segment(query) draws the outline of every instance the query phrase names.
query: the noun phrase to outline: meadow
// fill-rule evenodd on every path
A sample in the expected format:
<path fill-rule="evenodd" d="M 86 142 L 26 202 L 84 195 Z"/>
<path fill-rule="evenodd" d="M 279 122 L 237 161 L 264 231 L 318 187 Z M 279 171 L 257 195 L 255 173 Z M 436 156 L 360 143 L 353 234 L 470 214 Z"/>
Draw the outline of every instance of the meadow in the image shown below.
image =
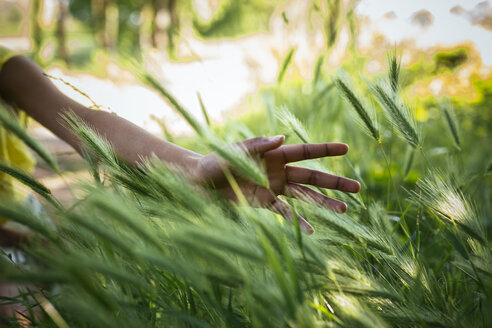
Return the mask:
<path fill-rule="evenodd" d="M 323 67 L 322 56 L 313 69 L 313 80 L 285 79 L 293 54 L 284 59 L 275 85 L 263 88 L 254 98 L 255 109 L 221 124 L 200 124 L 149 72 L 138 70 L 142 83 L 158 91 L 195 130 L 194 136 L 172 140 L 201 153 L 215 151 L 244 176 L 261 184 L 267 180 L 260 164 L 224 147 L 229 143 L 260 135 L 285 135 L 287 144 L 340 141 L 351 145 L 346 157 L 307 161 L 299 165 L 360 180 L 362 191 L 356 195 L 320 190 L 349 204 L 347 214 L 338 214 L 292 198 L 285 198 L 317 231 L 309 236 L 302 233 L 296 220 L 293 225 L 268 210 L 229 202 L 210 190 L 192 185 L 180 174 L 154 159 L 137 168 L 120 160 L 106 141 L 75 117 L 67 116 L 67 122 L 83 141 L 93 179 L 78 187 L 82 192 L 70 205 L 61 204 L 39 180 L 2 162 L 0 168 L 42 197 L 46 213 L 34 213 L 20 204 L 0 202 L 0 216 L 29 227 L 38 238 L 26 250 L 37 260 L 27 267 L 20 267 L 1 256 L 2 281 L 27 283 L 16 298 L 2 298 L 2 303 L 22 303 L 30 309 L 25 315 L 38 327 L 467 327 L 489 327 L 492 323 L 492 257 L 490 241 L 491 182 L 490 123 L 491 88 L 483 85 L 481 102 L 459 102 L 452 98 L 427 98 L 425 107 L 432 117 L 424 121 L 416 119 L 415 102 L 405 96 L 412 71 L 401 66 L 399 57 L 390 50 L 385 73 L 375 76 L 360 76 L 353 67 L 331 73 Z M 56 172 L 56 160 L 18 126 L 13 118 L 1 112 L 0 123 L 23 141 Z M 31 289 L 33 285 L 43 286 L 41 293 Z M 206 103 L 202 113 L 207 116 Z"/>

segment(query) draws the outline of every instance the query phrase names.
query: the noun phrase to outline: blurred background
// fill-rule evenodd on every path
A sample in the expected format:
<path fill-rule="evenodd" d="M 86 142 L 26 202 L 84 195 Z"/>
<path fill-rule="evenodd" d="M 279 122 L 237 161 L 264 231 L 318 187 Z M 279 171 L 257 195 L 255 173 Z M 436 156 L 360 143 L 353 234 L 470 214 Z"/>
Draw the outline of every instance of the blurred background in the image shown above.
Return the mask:
<path fill-rule="evenodd" d="M 307 83 L 322 74 L 326 80 L 340 67 L 355 75 L 378 75 L 385 71 L 388 52 L 397 51 L 404 68 L 405 95 L 413 106 L 418 121 L 425 122 L 439 117 L 435 101 L 450 99 L 458 107 L 457 112 L 463 130 L 485 138 L 482 144 L 488 146 L 492 98 L 492 4 L 488 1 L 463 0 L 459 1 L 325 0 L 180 0 L 0 0 L 0 45 L 27 55 L 43 67 L 60 89 L 83 104 L 111 111 L 155 133 L 179 143 L 192 131 L 182 118 L 156 93 L 137 78 L 130 67 L 140 64 L 157 77 L 180 102 L 202 122 L 207 120 L 200 107 L 199 94 L 212 124 L 221 125 L 233 118 L 245 121 L 254 133 L 269 132 L 252 128 L 252 117 L 269 108 L 268 90 L 286 85 L 300 86 L 301 94 L 308 94 L 312 91 Z M 65 172 L 65 180 L 53 175 L 40 164 L 35 174 L 62 199 L 67 197 L 66 184 L 86 173 L 83 162 L 69 147 L 34 122 L 29 129 L 50 150 L 56 153 Z"/>

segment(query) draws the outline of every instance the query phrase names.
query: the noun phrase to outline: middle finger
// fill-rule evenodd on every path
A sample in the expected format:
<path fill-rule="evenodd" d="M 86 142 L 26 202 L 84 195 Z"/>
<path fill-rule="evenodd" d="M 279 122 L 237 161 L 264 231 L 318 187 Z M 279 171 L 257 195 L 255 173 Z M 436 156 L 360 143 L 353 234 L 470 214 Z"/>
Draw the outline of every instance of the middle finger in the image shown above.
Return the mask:
<path fill-rule="evenodd" d="M 282 157 L 283 161 L 286 163 L 294 162 L 312 159 L 320 158 L 328 156 L 338 156 L 346 154 L 348 150 L 348 146 L 343 143 L 321 143 L 317 144 L 301 144 L 289 145 L 281 146 L 273 150 L 269 151 L 270 154 L 274 154 Z"/>

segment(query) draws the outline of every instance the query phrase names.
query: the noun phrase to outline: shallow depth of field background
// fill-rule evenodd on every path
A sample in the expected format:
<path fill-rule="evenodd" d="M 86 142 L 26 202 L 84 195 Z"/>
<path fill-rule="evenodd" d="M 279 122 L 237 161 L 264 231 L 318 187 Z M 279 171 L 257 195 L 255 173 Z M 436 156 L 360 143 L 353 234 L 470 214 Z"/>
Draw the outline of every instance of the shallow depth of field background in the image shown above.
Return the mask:
<path fill-rule="evenodd" d="M 149 195 L 139 193 L 139 182 L 161 177 L 158 169 L 129 187 L 119 177 L 138 177 L 138 173 L 110 168 L 104 189 L 97 181 L 82 185 L 93 178 L 88 166 L 74 151 L 35 122 L 30 122 L 29 133 L 56 155 L 62 174 L 56 174 L 40 159 L 34 175 L 69 210 L 53 213 L 72 222 L 64 236 L 82 262 L 62 264 L 53 273 L 70 276 L 75 290 L 88 287 L 72 270 L 78 266 L 109 270 L 90 277 L 93 288 L 71 310 L 86 306 L 87 313 L 71 312 L 50 298 L 75 324 L 82 318 L 93 319 L 97 326 L 113 316 L 155 326 L 171 317 L 184 326 L 268 326 L 264 316 L 271 315 L 260 301 L 272 305 L 273 326 L 307 326 L 348 326 L 467 327 L 467 323 L 487 327 L 492 320 L 486 306 L 491 305 L 492 267 L 490 242 L 492 201 L 491 188 L 492 157 L 492 1 L 463 1 L 239 0 L 96 0 L 0 1 L 0 45 L 25 54 L 42 66 L 61 90 L 87 106 L 111 111 L 177 144 L 202 153 L 210 151 L 182 116 L 161 94 L 138 78 L 135 67 L 143 67 L 201 123 L 228 143 L 256 136 L 286 134 L 286 143 L 342 141 L 351 145 L 347 157 L 308 162 L 303 165 L 358 179 L 363 184 L 360 194 L 351 198 L 335 193 L 350 205 L 346 216 L 337 216 L 310 208 L 304 210 L 312 216 L 316 235 L 302 239 L 287 227 L 279 228 L 272 213 L 242 211 L 230 205 L 211 203 L 197 196 L 184 197 L 186 188 L 164 196 L 173 200 L 157 205 Z M 124 223 L 111 221 L 122 212 L 111 212 L 91 198 L 87 189 L 108 197 L 108 204 L 127 205 L 142 222 L 143 236 L 155 227 L 153 214 L 165 221 L 158 224 L 154 235 L 171 260 L 183 266 L 169 273 L 156 254 L 129 253 L 141 262 L 127 261 L 126 247 L 117 240 L 137 240 L 136 246 L 150 241 L 128 232 Z M 370 81 L 388 81 L 388 59 L 395 55 L 402 64 L 398 90 L 392 97 L 400 99 L 416 122 L 419 144 L 416 148 L 401 137 L 402 125 L 388 123 L 389 114 L 381 109 Z M 352 80 L 351 92 L 366 100 L 365 107 L 376 109 L 382 142 L 373 141 L 332 80 L 343 70 Z M 72 216 L 72 206 L 81 213 L 96 222 L 112 232 L 99 235 Z M 87 315 L 100 306 L 92 301 L 125 302 L 129 315 L 101 307 L 100 317 Z M 277 235 L 258 233 L 264 226 L 248 219 L 252 216 L 262 217 Z M 206 283 L 192 274 L 195 269 L 209 274 Z M 180 184 L 170 178 L 163 190 Z M 189 228 L 194 240 L 176 227 Z M 217 216 L 218 228 L 206 224 Z M 115 247 L 108 246 L 108 236 L 115 238 Z M 201 260 L 202 252 L 217 262 Z M 194 213 L 194 201 L 204 212 Z M 96 241 L 97 247 L 86 247 L 88 241 Z M 103 262 L 89 262 L 89 255 Z M 319 257 L 303 250 L 312 248 Z"/>
<path fill-rule="evenodd" d="M 405 78 L 408 96 L 414 106 L 419 121 L 438 120 L 440 115 L 426 99 L 449 97 L 461 104 L 480 103 L 485 105 L 472 113 L 462 112 L 464 125 L 483 136 L 489 131 L 484 127 L 472 128 L 469 116 L 490 117 L 486 109 L 492 73 L 492 50 L 490 46 L 492 5 L 487 1 L 411 1 L 256 1 L 176 1 L 170 0 L 136 1 L 86 0 L 9 1 L 1 0 L 0 5 L 0 44 L 18 52 L 28 54 L 50 74 L 72 84 L 91 97 L 95 103 L 157 134 L 162 134 L 163 127 L 178 139 L 191 133 L 189 126 L 156 93 L 139 82 L 124 63 L 134 60 L 143 63 L 185 107 L 204 123 L 196 93 L 201 95 L 212 121 L 220 124 L 232 117 L 248 116 L 252 111 L 261 110 L 255 102 L 261 89 L 275 84 L 282 61 L 291 49 L 296 49 L 283 83 L 293 83 L 311 80 L 318 55 L 323 54 L 322 73 L 326 75 L 335 72 L 341 65 L 356 73 L 379 74 L 384 72 L 387 52 L 396 49 L 404 68 L 411 72 Z M 65 170 L 76 172 L 79 168 L 78 156 L 72 156 L 70 148 L 54 138 L 45 130 L 33 124 L 30 129 L 53 151 L 60 154 L 62 162 L 66 162 Z M 66 171 L 67 179 L 63 181 L 39 169 L 37 173 L 62 199 L 67 197 L 65 185 L 74 176 Z M 61 90 L 84 104 L 91 105 L 91 101 L 60 81 L 53 80 Z"/>
<path fill-rule="evenodd" d="M 450 97 L 462 104 L 484 102 L 492 74 L 492 49 L 490 45 L 492 6 L 488 1 L 316 1 L 207 1 L 176 1 L 170 0 L 136 1 L 86 0 L 2 1 L 0 5 L 0 44 L 21 53 L 27 53 L 50 74 L 71 83 L 89 96 L 99 105 L 157 134 L 162 133 L 162 124 L 175 137 L 190 135 L 191 129 L 154 91 L 142 85 L 126 67 L 124 62 L 131 60 L 142 62 L 187 109 L 204 123 L 197 97 L 199 92 L 212 120 L 220 124 L 230 117 L 246 116 L 257 108 L 254 101 L 259 91 L 275 84 L 282 61 L 291 49 L 296 50 L 284 79 L 286 83 L 312 79 L 314 65 L 319 55 L 324 54 L 322 74 L 330 74 L 342 66 L 357 73 L 378 74 L 384 72 L 387 52 L 396 49 L 404 68 L 410 69 L 412 77 L 406 77 L 409 97 L 420 121 L 435 120 L 437 112 L 425 102 L 428 97 Z M 57 142 L 44 130 L 33 125 L 33 132 L 70 160 L 69 149 Z M 54 81 L 63 91 L 84 104 L 91 105 L 90 101 L 60 81 Z M 62 187 L 62 182 L 54 178 L 52 188 Z M 472 113 L 488 117 L 489 113 Z M 481 129 L 479 133 L 483 136 L 488 131 Z"/>

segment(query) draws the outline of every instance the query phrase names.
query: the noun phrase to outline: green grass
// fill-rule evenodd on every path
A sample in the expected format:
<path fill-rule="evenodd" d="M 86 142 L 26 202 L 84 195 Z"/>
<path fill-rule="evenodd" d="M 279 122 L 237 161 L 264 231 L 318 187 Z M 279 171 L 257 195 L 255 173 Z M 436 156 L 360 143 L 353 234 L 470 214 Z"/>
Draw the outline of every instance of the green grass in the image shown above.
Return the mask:
<path fill-rule="evenodd" d="M 246 135 L 286 134 L 286 143 L 344 141 L 351 146 L 347 160 L 331 158 L 308 162 L 301 165 L 364 180 L 365 188 L 355 197 L 332 191 L 323 191 L 348 203 L 348 213 L 341 215 L 298 201 L 291 204 L 314 225 L 316 232 L 313 236 L 300 235 L 296 228 L 267 210 L 231 204 L 210 190 L 202 190 L 186 182 L 186 178 L 170 170 L 157 160 L 150 160 L 137 169 L 118 159 L 107 142 L 71 115 L 67 121 L 78 134 L 89 151 L 95 179 L 82 185 L 83 195 L 67 208 L 45 205 L 56 223 L 50 227 L 18 203 L 0 203 L 0 215 L 30 227 L 44 244 L 35 244 L 27 250 L 43 264 L 20 268 L 2 257 L 0 263 L 2 281 L 38 283 L 44 287 L 42 294 L 34 297 L 45 306 L 29 305 L 45 313 L 42 319 L 26 314 L 40 327 L 259 327 L 489 327 L 492 323 L 492 259 L 490 243 L 490 172 L 488 155 L 472 145 L 490 140 L 460 126 L 458 120 L 445 118 L 451 133 L 445 133 L 442 118 L 415 125 L 407 103 L 393 90 L 401 90 L 399 64 L 392 66 L 388 81 L 368 82 L 369 87 L 362 91 L 340 80 L 335 80 L 336 87 L 314 68 L 317 77 L 310 82 L 286 80 L 261 92 L 258 97 L 264 101 L 264 109 L 217 127 L 202 127 L 151 75 L 144 75 L 144 80 L 158 90 L 195 129 L 198 135 L 190 145 L 197 149 L 220 150 L 223 157 L 250 179 L 261 179 L 260 174 L 235 152 L 224 146 L 226 142 L 239 141 Z M 2 164 L 2 170 L 18 178 L 36 191 L 50 195 L 44 186 Z M 26 304 L 24 293 L 11 301 Z M 368 109 L 373 97 L 382 106 Z M 461 149 L 458 154 L 453 147 L 457 142 Z M 457 140 L 452 130 L 462 132 Z M 375 122 L 376 116 L 389 118 Z"/>

